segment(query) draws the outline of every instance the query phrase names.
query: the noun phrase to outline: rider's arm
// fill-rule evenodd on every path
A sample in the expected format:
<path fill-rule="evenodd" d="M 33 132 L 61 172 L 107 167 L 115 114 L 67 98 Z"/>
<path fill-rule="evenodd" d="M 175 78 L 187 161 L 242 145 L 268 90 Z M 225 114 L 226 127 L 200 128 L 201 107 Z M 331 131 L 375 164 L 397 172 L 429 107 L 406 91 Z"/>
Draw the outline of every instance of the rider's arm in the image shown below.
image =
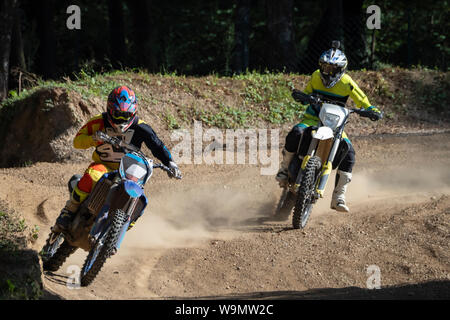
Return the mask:
<path fill-rule="evenodd" d="M 140 120 L 138 125 L 140 132 L 143 136 L 143 141 L 150 150 L 154 156 L 160 160 L 164 165 L 169 166 L 171 161 L 173 161 L 171 154 L 162 141 L 158 137 L 151 127 L 141 120 Z"/>
<path fill-rule="evenodd" d="M 92 137 L 95 132 L 99 130 L 103 130 L 104 126 L 103 118 L 101 114 L 96 116 L 95 116 L 88 121 L 78 132 L 73 142 L 74 148 L 81 149 L 86 149 L 97 146 L 99 142 L 95 142 Z"/>
<path fill-rule="evenodd" d="M 362 108 L 367 109 L 371 107 L 372 106 L 369 101 L 367 96 L 364 93 L 353 80 L 349 77 L 348 78 L 348 83 L 350 87 L 350 91 L 349 95 L 355 103 L 358 108 Z"/>
<path fill-rule="evenodd" d="M 303 92 L 306 94 L 311 94 L 313 93 L 312 78 L 313 77 L 311 77 L 307 84 L 307 85 Z"/>

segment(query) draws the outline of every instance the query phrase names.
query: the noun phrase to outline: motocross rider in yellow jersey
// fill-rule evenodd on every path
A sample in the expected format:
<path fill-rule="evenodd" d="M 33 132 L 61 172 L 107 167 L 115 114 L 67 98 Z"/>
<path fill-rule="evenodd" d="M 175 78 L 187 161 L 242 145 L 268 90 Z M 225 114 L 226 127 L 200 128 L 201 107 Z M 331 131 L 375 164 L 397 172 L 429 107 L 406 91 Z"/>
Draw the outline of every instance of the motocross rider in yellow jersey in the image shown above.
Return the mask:
<path fill-rule="evenodd" d="M 56 227 L 62 230 L 66 230 L 70 225 L 80 205 L 88 196 L 93 189 L 95 185 L 105 173 L 118 169 L 120 161 L 124 154 L 123 150 L 117 149 L 111 145 L 102 141 L 96 134 L 99 131 L 105 132 L 110 136 L 119 138 L 128 143 L 140 148 L 143 141 L 155 157 L 171 169 L 171 177 L 181 177 L 181 173 L 173 159 L 169 151 L 150 126 L 138 118 L 137 114 L 137 99 L 134 92 L 126 86 L 121 86 L 112 90 L 108 97 L 106 112 L 95 116 L 88 121 L 79 131 L 76 136 L 73 143 L 75 148 L 80 149 L 86 149 L 91 147 L 95 147 L 92 157 L 93 161 L 86 170 L 84 174 L 74 188 L 70 198 L 61 212 L 56 222 Z M 131 227 L 135 224 L 132 222 Z"/>
<path fill-rule="evenodd" d="M 370 110 L 378 116 L 378 120 L 382 118 L 382 112 L 377 108 L 371 105 L 367 97 L 349 75 L 345 73 L 347 66 L 347 59 L 344 53 L 339 49 L 339 42 L 333 42 L 333 48 L 324 52 L 319 59 L 319 69 L 313 73 L 303 93 L 309 94 L 318 93 L 332 100 L 345 103 L 350 96 L 358 108 L 362 108 Z M 288 167 L 297 150 L 300 139 L 306 128 L 318 125 L 320 110 L 315 110 L 309 105 L 305 112 L 301 123 L 297 124 L 289 133 L 286 138 L 285 146 L 282 152 L 283 158 L 279 171 L 276 176 L 276 180 L 283 186 L 287 183 L 288 177 Z M 352 171 L 355 161 L 355 151 L 350 141 L 344 131 L 343 138 L 348 147 L 348 153 L 339 165 L 336 175 L 336 181 L 331 204 L 331 209 L 343 212 L 348 212 L 349 210 L 345 200 L 345 195 L 347 187 L 352 177 Z M 302 151 L 306 153 L 307 149 Z"/>

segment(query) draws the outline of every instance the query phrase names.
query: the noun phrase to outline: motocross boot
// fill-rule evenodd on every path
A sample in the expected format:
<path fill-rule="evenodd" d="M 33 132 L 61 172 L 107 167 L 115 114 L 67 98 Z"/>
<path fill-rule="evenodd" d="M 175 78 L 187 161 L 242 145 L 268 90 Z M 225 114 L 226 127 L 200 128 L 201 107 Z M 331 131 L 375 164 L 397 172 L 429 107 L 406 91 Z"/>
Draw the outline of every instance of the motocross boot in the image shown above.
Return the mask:
<path fill-rule="evenodd" d="M 282 152 L 283 158 L 283 159 L 280 165 L 280 168 L 276 176 L 276 179 L 279 183 L 280 187 L 284 187 L 287 185 L 288 179 L 288 169 L 289 165 L 293 158 L 295 154 L 296 153 L 290 152 L 283 148 Z"/>
<path fill-rule="evenodd" d="M 349 212 L 349 208 L 346 206 L 345 197 L 346 190 L 349 183 L 352 177 L 352 173 L 345 172 L 340 170 L 338 170 L 336 175 L 336 179 L 335 188 L 333 192 L 331 205 L 330 208 L 342 212 Z"/>
<path fill-rule="evenodd" d="M 62 210 L 55 223 L 56 231 L 65 231 L 69 229 L 70 225 L 75 217 L 75 213 L 76 213 L 80 205 L 80 203 L 76 203 L 71 199 L 67 201 L 65 206 Z"/>

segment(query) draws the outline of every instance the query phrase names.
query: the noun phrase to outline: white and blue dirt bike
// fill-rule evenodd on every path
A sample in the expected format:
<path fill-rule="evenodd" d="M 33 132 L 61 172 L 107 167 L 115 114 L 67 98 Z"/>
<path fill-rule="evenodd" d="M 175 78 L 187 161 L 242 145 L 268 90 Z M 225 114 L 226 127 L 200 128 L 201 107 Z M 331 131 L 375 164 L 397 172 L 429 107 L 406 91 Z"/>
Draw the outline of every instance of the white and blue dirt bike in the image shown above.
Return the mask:
<path fill-rule="evenodd" d="M 57 271 L 69 256 L 79 248 L 89 252 L 80 273 L 80 286 L 88 286 L 95 278 L 108 258 L 117 252 L 131 223 L 135 222 L 143 213 L 148 202 L 144 192 L 144 186 L 150 178 L 155 168 L 160 168 L 172 176 L 172 171 L 162 164 L 156 164 L 145 156 L 139 149 L 132 145 L 104 133 L 100 133 L 102 140 L 117 148 L 122 148 L 127 153 L 122 157 L 118 170 L 104 174 L 97 183 L 89 196 L 80 206 L 68 231 L 61 232 L 53 228 L 41 252 L 44 271 Z M 72 192 L 73 188 L 82 176 L 74 175 L 69 182 L 69 191 Z"/>
<path fill-rule="evenodd" d="M 351 109 L 345 107 L 345 103 L 331 100 L 323 95 L 317 94 L 308 95 L 295 89 L 292 95 L 295 100 L 305 105 L 309 105 L 319 113 L 319 121 L 318 126 L 307 127 L 302 135 L 295 155 L 288 168 L 288 182 L 283 188 L 282 194 L 275 212 L 275 217 L 287 220 L 293 208 L 292 224 L 294 229 L 305 228 L 313 207 L 319 198 L 323 198 L 326 185 L 332 170 L 337 168 L 348 152 L 348 146 L 342 140 L 344 128 L 353 112 L 361 116 L 369 118 L 375 122 L 380 116 L 369 110 L 355 108 Z"/>

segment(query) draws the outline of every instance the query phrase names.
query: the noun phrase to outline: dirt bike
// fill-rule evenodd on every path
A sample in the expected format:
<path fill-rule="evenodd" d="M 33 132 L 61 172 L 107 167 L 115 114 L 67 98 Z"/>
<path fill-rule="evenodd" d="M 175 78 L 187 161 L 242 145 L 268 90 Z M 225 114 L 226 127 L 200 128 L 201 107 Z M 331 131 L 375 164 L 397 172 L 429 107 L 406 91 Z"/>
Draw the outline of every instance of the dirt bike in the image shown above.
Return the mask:
<path fill-rule="evenodd" d="M 80 286 L 88 286 L 95 278 L 108 258 L 117 252 L 131 223 L 136 221 L 143 213 L 148 202 L 143 189 L 153 173 L 153 169 L 158 168 L 165 171 L 172 177 L 172 171 L 162 164 L 156 164 L 145 156 L 139 149 L 132 145 L 102 132 L 97 132 L 102 140 L 115 148 L 120 148 L 126 152 L 121 159 L 119 169 L 103 175 L 97 183 L 89 196 L 80 206 L 70 227 L 67 231 L 59 231 L 57 227 L 53 227 L 41 252 L 44 271 L 57 271 L 69 256 L 79 248 L 89 252 L 80 273 Z M 74 175 L 69 182 L 69 192 L 71 193 L 74 187 L 81 177 L 80 175 Z"/>
<path fill-rule="evenodd" d="M 312 126 L 305 129 L 302 135 L 295 155 L 288 168 L 288 182 L 283 188 L 282 194 L 274 215 L 279 218 L 288 218 L 293 208 L 292 224 L 294 229 L 305 228 L 313 207 L 319 198 L 323 198 L 326 185 L 332 170 L 337 168 L 348 152 L 348 147 L 346 143 L 341 143 L 343 132 L 351 114 L 356 113 L 363 117 L 367 117 L 376 122 L 381 116 L 369 110 L 353 108 L 348 110 L 343 102 L 332 100 L 320 94 L 308 95 L 295 89 L 292 94 L 294 100 L 305 105 L 309 104 L 319 115 L 319 126 Z"/>

